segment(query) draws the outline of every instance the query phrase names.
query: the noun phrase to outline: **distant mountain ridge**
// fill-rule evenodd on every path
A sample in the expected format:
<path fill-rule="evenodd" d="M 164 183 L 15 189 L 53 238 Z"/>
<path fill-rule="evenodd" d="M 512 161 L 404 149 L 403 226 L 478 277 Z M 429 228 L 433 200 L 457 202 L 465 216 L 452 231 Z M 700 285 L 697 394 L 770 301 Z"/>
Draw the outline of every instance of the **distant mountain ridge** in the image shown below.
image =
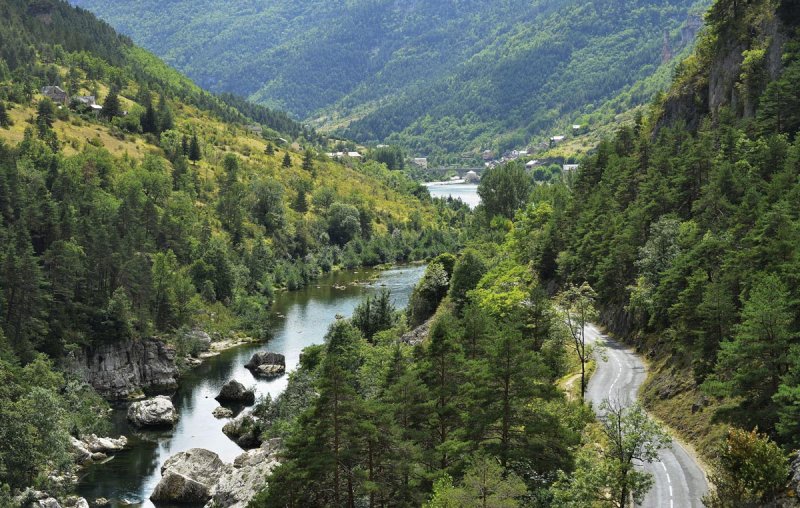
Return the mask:
<path fill-rule="evenodd" d="M 667 85 L 669 74 L 632 92 L 631 87 L 655 74 L 661 66 L 666 32 L 670 53 L 678 53 L 693 41 L 686 39 L 686 21 L 701 15 L 709 0 L 511 0 L 500 2 L 357 0 L 338 5 L 322 1 L 279 0 L 263 6 L 240 0 L 219 4 L 208 0 L 164 2 L 112 2 L 108 0 L 72 0 L 76 4 L 88 8 L 210 90 L 232 92 L 287 111 L 314 124 L 366 142 L 396 141 L 422 154 L 451 153 L 495 145 L 501 148 L 523 144 L 559 124 L 600 120 L 589 116 L 622 93 L 628 93 L 613 111 L 605 111 L 605 120 L 622 110 L 649 100 L 654 91 Z"/>

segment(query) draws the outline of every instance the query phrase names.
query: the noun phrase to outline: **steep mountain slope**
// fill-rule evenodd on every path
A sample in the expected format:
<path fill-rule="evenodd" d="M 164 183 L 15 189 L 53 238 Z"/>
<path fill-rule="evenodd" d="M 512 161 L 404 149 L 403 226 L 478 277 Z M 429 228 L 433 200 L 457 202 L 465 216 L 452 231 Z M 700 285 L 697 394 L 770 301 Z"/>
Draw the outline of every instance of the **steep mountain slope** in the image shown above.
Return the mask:
<path fill-rule="evenodd" d="M 276 105 L 326 128 L 338 128 L 360 141 L 380 141 L 390 136 L 421 154 L 456 153 L 468 148 L 524 145 L 536 134 L 547 133 L 555 124 L 570 125 L 641 80 L 652 75 L 661 66 L 665 32 L 673 53 L 692 43 L 696 18 L 685 31 L 688 14 L 700 14 L 708 0 L 608 0 L 589 2 L 573 0 L 514 0 L 506 2 L 399 2 L 392 0 L 347 2 L 341 5 L 320 0 L 311 1 L 283 0 L 262 5 L 239 1 L 222 4 L 214 2 L 112 2 L 105 0 L 74 0 L 78 4 L 91 9 L 211 90 L 236 92 L 266 104 Z M 650 99 L 650 94 L 632 95 L 620 108 L 628 108 Z"/>
<path fill-rule="evenodd" d="M 679 64 L 672 87 L 653 104 L 650 114 L 632 128 L 621 128 L 615 138 L 600 145 L 596 155 L 583 162 L 568 201 L 559 196 L 537 210 L 548 217 L 548 224 L 537 232 L 528 250 L 543 279 L 559 283 L 589 283 L 596 290 L 605 324 L 616 334 L 629 338 L 654 358 L 654 374 L 643 391 L 644 399 L 658 415 L 691 438 L 708 459 L 741 452 L 733 427 L 745 430 L 751 443 L 768 438 L 749 432 L 755 427 L 789 450 L 798 446 L 800 319 L 798 274 L 800 270 L 800 217 L 797 206 L 800 195 L 800 35 L 800 9 L 792 0 L 716 1 L 707 17 L 709 27 L 693 55 Z M 755 467 L 760 471 L 778 471 L 748 487 L 735 470 L 742 465 L 735 456 L 716 463 L 718 506 L 746 504 L 765 506 L 785 487 L 786 461 L 763 454 Z"/>

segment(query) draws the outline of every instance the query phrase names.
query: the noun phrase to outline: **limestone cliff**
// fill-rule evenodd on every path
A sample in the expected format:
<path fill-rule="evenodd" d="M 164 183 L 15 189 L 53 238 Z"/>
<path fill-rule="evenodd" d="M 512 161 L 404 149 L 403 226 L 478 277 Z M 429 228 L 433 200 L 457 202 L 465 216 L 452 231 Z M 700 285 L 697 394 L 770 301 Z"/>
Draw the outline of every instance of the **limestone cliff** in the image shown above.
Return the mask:
<path fill-rule="evenodd" d="M 160 340 L 154 339 L 138 339 L 106 344 L 71 353 L 66 359 L 65 370 L 77 373 L 107 399 L 114 400 L 140 397 L 145 393 L 168 391 L 177 388 L 178 369 L 175 364 L 175 351 Z"/>

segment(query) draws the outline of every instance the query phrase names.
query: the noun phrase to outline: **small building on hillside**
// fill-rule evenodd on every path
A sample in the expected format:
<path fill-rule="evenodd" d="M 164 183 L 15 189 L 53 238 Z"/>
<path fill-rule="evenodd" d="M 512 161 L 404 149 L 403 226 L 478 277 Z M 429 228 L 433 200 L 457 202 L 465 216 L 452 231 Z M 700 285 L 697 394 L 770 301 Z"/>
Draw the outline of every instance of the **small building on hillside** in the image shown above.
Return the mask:
<path fill-rule="evenodd" d="M 550 146 L 553 146 L 562 142 L 566 139 L 566 136 L 562 135 L 557 135 L 559 136 L 554 136 L 550 138 Z"/>
<path fill-rule="evenodd" d="M 532 160 L 528 162 L 525 164 L 526 169 L 532 169 L 538 166 L 542 165 L 542 163 L 538 160 Z"/>
<path fill-rule="evenodd" d="M 580 167 L 579 166 L 578 164 L 563 164 L 562 168 L 564 172 L 571 172 L 576 170 Z"/>
<path fill-rule="evenodd" d="M 336 159 L 350 158 L 355 159 L 361 159 L 362 155 L 358 152 L 345 152 L 340 151 L 336 152 L 326 153 L 329 158 Z"/>
<path fill-rule="evenodd" d="M 68 104 L 68 94 L 62 89 L 58 86 L 46 86 L 41 89 L 41 94 L 50 99 L 57 104 L 66 105 Z"/>
<path fill-rule="evenodd" d="M 88 96 L 74 96 L 72 99 L 73 102 L 79 104 L 89 107 L 96 105 L 96 97 L 92 95 Z"/>

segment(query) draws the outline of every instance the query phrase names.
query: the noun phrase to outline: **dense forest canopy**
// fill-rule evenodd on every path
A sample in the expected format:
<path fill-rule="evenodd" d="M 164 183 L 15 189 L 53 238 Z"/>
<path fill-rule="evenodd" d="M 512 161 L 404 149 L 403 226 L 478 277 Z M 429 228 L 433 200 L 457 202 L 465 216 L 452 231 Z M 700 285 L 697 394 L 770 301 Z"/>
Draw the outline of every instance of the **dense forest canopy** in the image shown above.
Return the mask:
<path fill-rule="evenodd" d="M 576 124 L 596 125 L 613 121 L 615 115 L 650 100 L 653 93 L 667 85 L 672 62 L 663 67 L 665 37 L 670 55 L 677 55 L 691 46 L 707 0 L 650 0 L 600 1 L 552 0 L 493 2 L 422 1 L 398 2 L 391 0 L 340 3 L 288 0 L 257 5 L 250 2 L 116 2 L 101 0 L 81 0 L 73 2 L 90 9 L 210 90 L 231 92 L 286 110 L 317 125 L 338 129 L 360 142 L 396 141 L 415 153 L 443 160 L 469 150 L 519 148 Z"/>
<path fill-rule="evenodd" d="M 482 202 L 473 212 L 456 200 L 436 200 L 400 171 L 404 159 L 397 147 L 381 147 L 338 163 L 316 153 L 326 139 L 288 117 L 231 95 L 212 96 L 84 11 L 57 0 L 4 2 L 0 22 L 0 496 L 0 505 L 27 504 L 26 486 L 69 492 L 51 476 L 72 468 L 71 439 L 106 430 L 107 403 L 62 364 L 70 354 L 104 345 L 156 338 L 171 346 L 180 365 L 196 351 L 189 330 L 266 340 L 271 330 L 267 315 L 276 290 L 299 288 L 329 270 L 404 261 L 428 262 L 405 310 L 395 309 L 388 291 L 366 298 L 350 317 L 337 315 L 321 343 L 305 348 L 282 396 L 260 399 L 250 414 L 256 439 L 276 442 L 274 467 L 250 506 L 618 506 L 642 501 L 655 479 L 641 464 L 656 462 L 670 438 L 648 411 L 672 426 L 706 458 L 714 489 L 702 501 L 713 507 L 791 503 L 789 451 L 799 446 L 800 356 L 800 13 L 794 0 L 716 0 L 706 16 L 707 26 L 690 55 L 675 67 L 672 85 L 572 171 L 543 177 L 517 160 L 485 171 L 478 189 Z M 466 41 L 492 38 L 497 50 L 526 57 L 503 45 L 512 40 L 523 49 L 547 42 L 580 59 L 552 63 L 553 76 L 568 76 L 573 62 L 604 64 L 602 71 L 632 75 L 630 60 L 618 67 L 594 53 L 616 46 L 645 66 L 667 19 L 677 31 L 690 5 L 606 0 L 569 4 L 581 18 L 565 20 L 556 1 L 525 4 L 548 22 L 540 40 L 496 19 L 491 35 L 447 26 L 447 31 L 426 35 L 429 49 L 455 32 Z M 585 399 L 587 380 L 604 359 L 586 339 L 587 324 L 595 320 L 648 356 L 651 370 L 639 404 L 606 399 L 592 408 Z M 583 104 L 625 87 L 620 82 L 595 90 L 609 75 L 600 72 L 580 87 L 531 96 L 554 107 L 567 97 Z M 399 26 L 421 12 L 439 23 L 478 8 L 470 2 L 393 6 Z M 510 72 L 485 85 L 464 79 L 478 96 L 502 103 L 517 91 L 518 75 Z M 345 10 L 375 16 L 381 2 L 349 2 Z M 241 11 L 262 22 L 258 14 L 288 12 L 280 4 Z M 330 32 L 318 32 L 294 46 L 300 56 Z M 637 28 L 652 37 L 635 52 L 628 32 Z M 207 6 L 201 19 L 221 23 L 218 12 Z M 298 34 L 270 33 L 276 48 L 283 39 Z M 513 2 L 486 9 L 485 16 L 496 15 Z M 215 33 L 225 42 L 233 36 L 216 25 Z M 565 29 L 591 22 L 575 36 Z M 296 17 L 332 14 L 324 8 Z M 257 31 L 244 30 L 254 48 Z M 419 88 L 435 99 L 436 86 Z"/>
<path fill-rule="evenodd" d="M 794 2 L 764 0 L 745 2 L 719 0 L 708 13 L 709 31 L 699 39 L 697 50 L 677 68 L 671 89 L 656 99 L 649 113 L 598 147 L 595 155 L 582 162 L 575 184 L 559 192 L 556 185 L 528 214 L 542 216 L 542 225 L 525 246 L 540 278 L 554 286 L 587 282 L 595 289 L 602 320 L 612 331 L 629 338 L 654 357 L 656 370 L 644 392 L 645 401 L 665 420 L 690 436 L 705 455 L 734 462 L 730 446 L 753 447 L 762 435 L 729 433 L 726 447 L 719 447 L 728 426 L 763 432 L 790 450 L 797 446 L 799 302 L 800 223 L 797 211 L 800 143 L 798 112 L 798 27 L 800 19 Z M 734 473 L 715 471 L 713 478 L 720 488 L 713 507 L 739 502 L 763 503 L 779 494 L 756 488 Z M 762 484 L 783 485 L 785 471 Z"/>
<path fill-rule="evenodd" d="M 230 96 L 214 97 L 83 10 L 56 0 L 2 2 L 0 10 L 0 320 L 0 505 L 7 506 L 9 490 L 46 485 L 46 476 L 71 462 L 69 434 L 77 437 L 104 427 L 105 403 L 71 371 L 61 374 L 54 369 L 71 352 L 157 336 L 174 348 L 179 366 L 198 346 L 187 339 L 187 331 L 198 327 L 221 337 L 246 336 L 263 340 L 269 336 L 268 314 L 275 290 L 298 288 L 333 269 L 424 259 L 458 246 L 458 227 L 465 219 L 467 207 L 432 200 L 416 183 L 376 162 L 340 164 L 318 155 L 318 135 L 289 120 L 287 116 Z"/>

